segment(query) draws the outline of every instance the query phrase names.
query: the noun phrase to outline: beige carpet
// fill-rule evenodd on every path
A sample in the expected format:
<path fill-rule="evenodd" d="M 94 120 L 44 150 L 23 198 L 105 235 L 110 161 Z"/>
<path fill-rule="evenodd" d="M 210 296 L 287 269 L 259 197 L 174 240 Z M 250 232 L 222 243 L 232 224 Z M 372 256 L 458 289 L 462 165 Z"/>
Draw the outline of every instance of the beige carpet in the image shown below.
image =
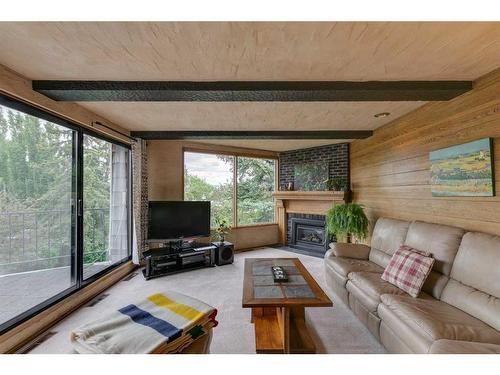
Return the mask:
<path fill-rule="evenodd" d="M 69 333 L 71 329 L 89 321 L 101 318 L 107 311 L 119 308 L 146 295 L 163 290 L 173 290 L 190 295 L 204 301 L 218 309 L 219 326 L 214 329 L 214 335 L 210 352 L 219 354 L 248 353 L 255 353 L 253 326 L 250 322 L 250 310 L 241 308 L 243 271 L 244 259 L 248 257 L 299 257 L 306 267 L 331 298 L 334 304 L 333 308 L 312 308 L 306 309 L 307 320 L 320 353 L 385 353 L 384 348 L 355 317 L 352 313 L 325 285 L 322 259 L 273 248 L 263 248 L 236 255 L 234 264 L 182 273 L 145 281 L 141 273 L 127 281 L 122 281 L 103 293 L 109 295 L 93 306 L 81 308 L 52 329 L 56 333 L 33 349 L 30 353 L 73 353 L 69 340 Z"/>

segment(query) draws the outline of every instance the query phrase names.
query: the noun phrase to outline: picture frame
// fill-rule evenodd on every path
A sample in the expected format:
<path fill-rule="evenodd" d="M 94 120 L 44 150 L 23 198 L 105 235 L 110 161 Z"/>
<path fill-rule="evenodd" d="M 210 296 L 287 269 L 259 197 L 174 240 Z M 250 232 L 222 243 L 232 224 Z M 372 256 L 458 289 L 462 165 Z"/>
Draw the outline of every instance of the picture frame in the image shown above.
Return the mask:
<path fill-rule="evenodd" d="M 433 197 L 449 197 L 453 196 L 474 197 L 491 197 L 495 196 L 494 162 L 493 138 L 482 138 L 477 140 L 436 150 L 429 153 L 430 169 L 431 174 L 430 178 L 431 192 Z"/>

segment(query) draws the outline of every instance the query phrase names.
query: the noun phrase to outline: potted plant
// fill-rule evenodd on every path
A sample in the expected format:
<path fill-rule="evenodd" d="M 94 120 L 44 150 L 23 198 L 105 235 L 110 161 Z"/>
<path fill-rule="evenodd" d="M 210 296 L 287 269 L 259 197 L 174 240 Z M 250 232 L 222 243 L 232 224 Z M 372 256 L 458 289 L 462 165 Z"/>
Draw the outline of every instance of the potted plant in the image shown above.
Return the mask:
<path fill-rule="evenodd" d="M 225 236 L 230 232 L 231 228 L 230 224 L 229 226 L 227 220 L 216 216 L 215 221 L 216 226 L 215 230 L 215 234 L 221 244 L 225 241 Z"/>
<path fill-rule="evenodd" d="M 331 191 L 344 191 L 346 187 L 346 186 L 345 182 L 341 179 L 337 179 L 329 178 L 330 179 L 326 180 L 327 189 Z"/>
<path fill-rule="evenodd" d="M 336 238 L 339 239 L 346 240 L 346 242 L 350 242 L 350 236 L 353 235 L 358 240 L 365 240 L 368 234 L 368 226 L 369 222 L 364 212 L 363 206 L 355 203 L 348 203 L 346 204 L 336 205 L 329 210 L 326 215 L 326 223 L 327 229 L 330 234 L 335 234 Z"/>

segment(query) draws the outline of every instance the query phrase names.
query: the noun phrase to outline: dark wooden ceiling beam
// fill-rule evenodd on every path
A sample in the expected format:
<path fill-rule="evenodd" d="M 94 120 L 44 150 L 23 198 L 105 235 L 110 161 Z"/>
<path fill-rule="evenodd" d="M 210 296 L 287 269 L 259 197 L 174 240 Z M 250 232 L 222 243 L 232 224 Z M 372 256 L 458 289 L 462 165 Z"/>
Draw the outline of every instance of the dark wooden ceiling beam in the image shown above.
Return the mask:
<path fill-rule="evenodd" d="M 357 131 L 349 130 L 325 130 L 321 131 L 132 131 L 130 136 L 150 140 L 198 140 L 203 139 L 207 140 L 214 139 L 232 140 L 237 139 L 254 139 L 277 140 L 290 140 L 294 139 L 298 140 L 315 139 L 361 139 L 371 137 L 374 131 L 369 130 Z"/>
<path fill-rule="evenodd" d="M 460 95 L 472 89 L 472 82 L 468 81 L 369 81 L 365 82 L 337 81 L 231 81 L 209 82 L 153 81 L 70 81 L 36 80 L 31 83 L 34 90 L 58 101 L 149 101 L 222 102 L 277 102 L 344 101 L 445 101 Z"/>

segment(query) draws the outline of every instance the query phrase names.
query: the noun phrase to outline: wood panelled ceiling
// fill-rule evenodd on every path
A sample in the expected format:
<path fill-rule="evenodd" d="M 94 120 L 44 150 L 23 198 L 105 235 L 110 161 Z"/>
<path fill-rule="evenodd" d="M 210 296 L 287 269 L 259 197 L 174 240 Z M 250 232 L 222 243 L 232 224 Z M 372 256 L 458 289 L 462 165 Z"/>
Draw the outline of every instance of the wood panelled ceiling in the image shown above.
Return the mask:
<path fill-rule="evenodd" d="M 249 80 L 472 80 L 496 68 L 500 59 L 500 23 L 351 23 L 113 23 L 0 23 L 2 63 L 32 79 L 142 80 L 185 80 L 190 81 Z"/>
<path fill-rule="evenodd" d="M 325 80 L 367 81 L 372 80 L 474 80 L 498 67 L 500 59 L 500 23 L 364 23 L 330 23 L 267 23 L 98 23 L 42 23 L 0 22 L 0 63 L 31 79 L 50 80 L 190 80 L 194 81 Z M 287 130 L 374 129 L 424 104 L 424 102 L 246 103 L 144 103 L 86 102 L 81 105 L 130 130 Z M 260 142 L 258 148 L 300 148 L 300 142 L 273 142 L 267 146 Z M 391 117 L 375 119 L 373 115 L 379 112 L 392 112 Z M 304 148 L 321 141 L 303 141 Z"/>
<path fill-rule="evenodd" d="M 79 102 L 79 104 L 96 113 L 113 118 L 115 122 L 134 130 L 160 130 L 164 129 L 179 130 L 348 130 L 371 130 L 422 105 L 422 102 L 326 102 L 282 103 L 276 102 L 123 102 Z M 392 115 L 388 117 L 376 118 L 372 115 L 389 110 Z"/>

